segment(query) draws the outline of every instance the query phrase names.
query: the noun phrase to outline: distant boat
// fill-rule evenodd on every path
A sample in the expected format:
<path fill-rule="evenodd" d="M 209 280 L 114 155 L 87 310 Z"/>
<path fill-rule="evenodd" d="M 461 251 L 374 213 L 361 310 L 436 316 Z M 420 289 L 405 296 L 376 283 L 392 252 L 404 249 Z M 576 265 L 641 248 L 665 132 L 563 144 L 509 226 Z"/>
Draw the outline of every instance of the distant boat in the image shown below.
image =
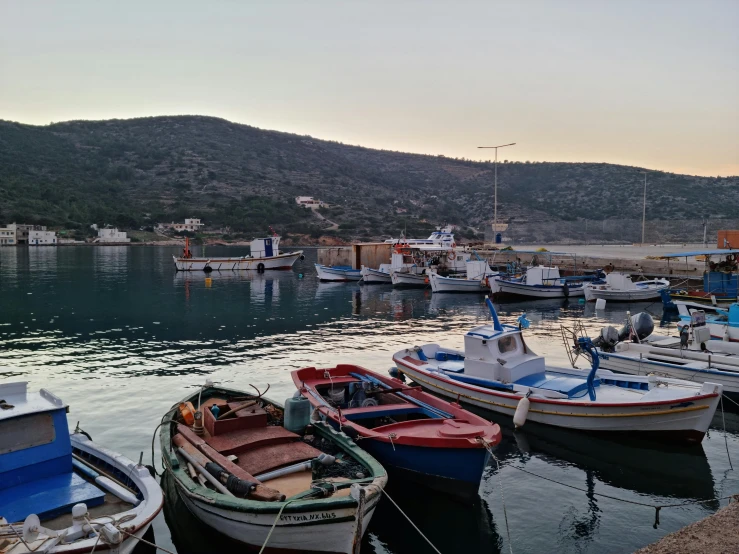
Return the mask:
<path fill-rule="evenodd" d="M 544 358 L 535 354 L 526 343 L 520 328 L 501 324 L 491 301 L 486 299 L 494 323 L 476 327 L 465 334 L 465 351 L 449 349 L 433 344 L 411 347 L 398 352 L 392 357 L 398 371 L 430 391 L 479 408 L 512 416 L 515 425 L 521 427 L 528 421 L 576 430 L 608 434 L 619 433 L 635 436 L 644 436 L 667 441 L 701 442 L 717 409 L 722 392 L 722 385 L 713 382 L 700 384 L 654 376 L 628 376 L 600 369 L 598 354 L 588 338 L 578 339 L 578 346 L 592 353 L 592 368 L 588 371 L 547 365 Z"/>
<path fill-rule="evenodd" d="M 705 268 L 702 276 L 703 284 L 702 290 L 687 287 L 670 289 L 661 293 L 664 308 L 671 310 L 677 309 L 675 301 L 680 301 L 705 304 L 731 303 L 736 302 L 739 295 L 739 265 L 738 261 L 739 249 L 706 249 L 697 251 L 666 254 L 660 257 L 668 260 L 668 268 L 671 259 L 684 258 L 694 257 L 705 261 Z M 726 258 L 717 262 L 712 261 L 715 256 Z M 675 264 L 675 271 L 680 272 L 680 264 Z"/>
<path fill-rule="evenodd" d="M 694 324 L 695 314 L 700 313 L 704 319 L 707 327 L 710 331 L 711 339 L 729 342 L 739 342 L 739 303 L 733 303 L 727 306 L 722 307 L 705 305 L 691 302 L 674 301 L 678 311 L 680 319 L 679 328 L 687 325 Z M 712 345 L 708 345 L 709 351 Z"/>
<path fill-rule="evenodd" d="M 394 287 L 408 287 L 425 288 L 429 286 L 429 275 L 426 269 L 422 268 L 402 268 L 400 269 L 396 269 L 391 272 L 391 280 Z"/>
<path fill-rule="evenodd" d="M 0 383 L 0 438 L 0 551 L 9 554 L 35 552 L 51 554 L 82 554 L 98 551 L 131 554 L 163 506 L 163 494 L 156 479 L 145 466 L 137 464 L 118 453 L 98 445 L 84 431 L 76 430 L 70 435 L 67 423 L 67 407 L 61 399 L 44 389 L 30 393 L 25 382 Z"/>
<path fill-rule="evenodd" d="M 508 295 L 533 298 L 558 298 L 579 297 L 584 295 L 584 286 L 582 281 L 569 278 L 561 277 L 558 267 L 535 266 L 528 268 L 524 276 L 520 279 L 497 277 L 491 285 L 491 291 L 497 295 Z"/>
<path fill-rule="evenodd" d="M 206 257 L 196 258 L 191 254 L 188 237 L 181 257 L 173 257 L 175 265 L 177 271 L 229 271 L 252 270 L 259 271 L 281 269 L 290 269 L 298 259 L 304 259 L 303 251 L 299 251 L 287 253 L 279 253 L 279 247 L 280 236 L 254 239 L 250 244 L 251 255 L 240 257 Z"/>
<path fill-rule="evenodd" d="M 358 281 L 363 278 L 361 270 L 356 270 L 349 266 L 327 266 L 315 263 L 315 266 L 318 277 L 321 281 Z"/>
<path fill-rule="evenodd" d="M 430 273 L 429 278 L 433 293 L 452 292 L 465 292 L 476 293 L 487 292 L 489 289 L 489 280 L 495 279 L 498 273 L 491 270 L 487 262 L 483 260 L 471 260 L 466 262 L 467 274 L 465 278 L 446 276 L 442 276 L 435 273 Z"/>
<path fill-rule="evenodd" d="M 295 552 L 358 553 L 362 537 L 379 501 L 387 481 L 386 469 L 345 435 L 320 422 L 313 422 L 310 434 L 303 435 L 310 420 L 311 406 L 306 400 L 289 398 L 287 409 L 261 396 L 207 384 L 167 411 L 160 433 L 162 460 L 167 471 L 175 480 L 177 493 L 192 514 L 209 527 L 242 543 L 271 552 Z"/>
<path fill-rule="evenodd" d="M 626 302 L 631 301 L 642 301 L 660 298 L 661 291 L 668 288 L 671 285 L 667 279 L 657 279 L 633 282 L 630 275 L 621 273 L 611 273 L 606 276 L 605 283 L 593 282 L 584 284 L 584 293 L 586 301 L 594 301 L 598 299 L 603 299 L 611 302 L 616 301 Z"/>
<path fill-rule="evenodd" d="M 384 241 L 387 244 L 399 245 L 412 247 L 417 246 L 434 246 L 444 250 L 456 248 L 452 227 L 448 226 L 434 232 L 426 239 L 415 239 L 402 237 L 397 239 L 388 239 Z"/>
<path fill-rule="evenodd" d="M 332 368 L 318 369 L 311 367 L 293 371 L 292 377 L 301 394 L 309 400 L 320 416 L 336 428 L 355 437 L 359 444 L 386 466 L 400 470 L 403 475 L 432 488 L 465 498 L 477 497 L 480 481 L 490 456 L 488 449 L 498 444 L 502 437 L 500 427 L 451 403 L 424 392 L 419 388 L 408 387 L 398 380 L 376 374 L 359 366 L 344 364 Z"/>

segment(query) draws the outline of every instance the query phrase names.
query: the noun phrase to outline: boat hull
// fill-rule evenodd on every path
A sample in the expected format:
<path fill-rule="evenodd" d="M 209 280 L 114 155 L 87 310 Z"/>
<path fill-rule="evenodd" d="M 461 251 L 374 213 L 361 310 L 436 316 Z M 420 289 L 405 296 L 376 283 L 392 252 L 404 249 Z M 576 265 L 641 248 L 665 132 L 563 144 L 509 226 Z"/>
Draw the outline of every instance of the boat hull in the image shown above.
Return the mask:
<path fill-rule="evenodd" d="M 361 274 L 362 276 L 362 282 L 370 284 L 391 284 L 392 282 L 390 274 L 382 271 L 364 266 L 362 266 Z"/>
<path fill-rule="evenodd" d="M 318 264 L 315 265 L 318 277 L 322 281 L 358 281 L 362 279 L 362 275 L 361 270 L 357 270 L 341 268 L 335 268 Z"/>
<path fill-rule="evenodd" d="M 526 420 L 549 425 L 582 431 L 602 433 L 626 433 L 636 435 L 650 434 L 667 441 L 700 442 L 707 431 L 720 398 L 720 394 L 697 395 L 688 402 L 683 399 L 667 401 L 626 404 L 610 404 L 594 405 L 589 402 L 566 402 L 546 399 L 530 398 L 531 406 Z M 494 390 L 461 382 L 420 369 L 415 365 L 397 357 L 393 358 L 399 370 L 425 389 L 442 396 L 460 401 L 487 411 L 513 416 L 523 395 Z"/>
<path fill-rule="evenodd" d="M 269 257 L 213 258 L 183 258 L 173 257 L 175 265 L 177 271 L 238 271 L 251 270 L 257 271 L 264 270 L 291 269 L 297 260 L 303 256 L 303 251 L 298 251 Z M 206 266 L 211 269 L 206 270 Z"/>
<path fill-rule="evenodd" d="M 176 479 L 178 495 L 193 515 L 206 525 L 219 532 L 235 540 L 251 546 L 262 547 L 274 523 L 274 530 L 268 541 L 266 551 L 293 552 L 305 552 L 308 545 L 311 552 L 334 553 L 348 553 L 354 551 L 355 538 L 358 532 L 357 510 L 353 508 L 336 509 L 324 508 L 308 511 L 290 510 L 286 508 L 275 524 L 279 511 L 263 513 L 246 512 L 229 510 L 213 504 L 181 487 Z M 373 515 L 380 496 L 379 487 L 368 488 L 367 499 L 361 519 L 361 528 L 358 537 L 363 535 Z"/>
<path fill-rule="evenodd" d="M 484 280 L 472 280 L 455 278 L 439 276 L 438 274 L 430 274 L 429 279 L 433 293 L 451 292 L 452 293 L 456 292 L 463 293 L 477 293 L 486 292 L 488 288 Z"/>
<path fill-rule="evenodd" d="M 402 272 L 395 271 L 391 273 L 391 280 L 394 287 L 410 287 L 425 288 L 429 286 L 429 279 L 427 275 Z"/>
<path fill-rule="evenodd" d="M 563 286 L 529 285 L 521 283 L 510 282 L 496 278 L 494 286 L 491 286 L 491 291 L 499 295 L 508 295 L 520 297 L 537 298 L 557 298 L 580 297 L 584 295 L 584 288 L 582 284 L 568 285 L 567 289 Z"/>

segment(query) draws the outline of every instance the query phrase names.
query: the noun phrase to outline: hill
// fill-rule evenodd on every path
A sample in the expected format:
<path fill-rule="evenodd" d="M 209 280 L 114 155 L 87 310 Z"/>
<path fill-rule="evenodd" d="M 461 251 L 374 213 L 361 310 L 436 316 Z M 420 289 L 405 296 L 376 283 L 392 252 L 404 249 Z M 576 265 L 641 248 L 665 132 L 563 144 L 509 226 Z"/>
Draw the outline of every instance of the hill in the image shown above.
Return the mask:
<path fill-rule="evenodd" d="M 94 221 L 133 230 L 160 221 L 179 221 L 187 217 L 200 217 L 209 227 L 230 227 L 235 234 L 265 233 L 270 225 L 282 233 L 310 233 L 317 237 L 331 224 L 295 204 L 294 197 L 309 194 L 332 205 L 321 213 L 339 225 L 338 235 L 347 239 L 397 235 L 405 227 L 416 235 L 444 222 L 460 224 L 470 239 L 492 219 L 492 164 L 450 158 L 377 150 L 251 127 L 215 118 L 195 116 L 166 116 L 126 120 L 73 121 L 38 127 L 0 120 L 0 221 L 31 222 L 82 229 Z M 641 218 L 642 184 L 639 168 L 600 163 L 515 162 L 498 164 L 500 221 L 575 221 L 582 219 Z M 739 212 L 739 177 L 716 178 L 649 172 L 649 218 L 666 220 L 704 217 L 736 217 Z"/>

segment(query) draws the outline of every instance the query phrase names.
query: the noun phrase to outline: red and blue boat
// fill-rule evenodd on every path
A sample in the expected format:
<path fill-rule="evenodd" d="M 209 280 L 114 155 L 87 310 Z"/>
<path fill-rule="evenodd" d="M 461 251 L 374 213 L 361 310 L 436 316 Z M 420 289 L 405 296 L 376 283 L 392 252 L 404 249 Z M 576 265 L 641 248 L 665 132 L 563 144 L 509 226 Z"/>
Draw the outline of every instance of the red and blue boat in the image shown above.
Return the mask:
<path fill-rule="evenodd" d="M 490 457 L 490 449 L 499 443 L 502 435 L 499 426 L 465 410 L 458 404 L 445 401 L 397 379 L 379 375 L 356 365 L 342 364 L 328 369 L 309 367 L 291 372 L 293 380 L 302 395 L 309 400 L 314 408 L 314 419 L 319 417 L 356 440 L 358 444 L 389 469 L 435 489 L 463 498 L 474 498 L 477 494 L 482 475 Z"/>

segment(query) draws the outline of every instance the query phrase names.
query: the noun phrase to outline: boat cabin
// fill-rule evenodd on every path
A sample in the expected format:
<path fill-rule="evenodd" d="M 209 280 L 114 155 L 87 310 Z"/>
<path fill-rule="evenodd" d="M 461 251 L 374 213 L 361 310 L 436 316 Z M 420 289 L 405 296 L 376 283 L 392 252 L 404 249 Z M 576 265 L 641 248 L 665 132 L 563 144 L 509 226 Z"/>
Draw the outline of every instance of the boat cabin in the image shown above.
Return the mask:
<path fill-rule="evenodd" d="M 540 286 L 554 286 L 561 277 L 558 267 L 536 266 L 528 268 L 525 275 L 525 282 L 527 285 Z"/>
<path fill-rule="evenodd" d="M 279 242 L 281 237 L 277 236 L 265 238 L 256 238 L 250 242 L 250 252 L 252 257 L 257 258 L 266 258 L 279 255 Z"/>
<path fill-rule="evenodd" d="M 11 522 L 21 521 L 31 514 L 36 514 L 43 520 L 71 512 L 72 505 L 84 503 L 90 508 L 104 504 L 105 493 L 73 471 L 73 453 L 66 416 L 68 407 L 56 396 L 44 389 L 29 393 L 26 382 L 0 384 L 0 465 L 0 516 Z"/>

